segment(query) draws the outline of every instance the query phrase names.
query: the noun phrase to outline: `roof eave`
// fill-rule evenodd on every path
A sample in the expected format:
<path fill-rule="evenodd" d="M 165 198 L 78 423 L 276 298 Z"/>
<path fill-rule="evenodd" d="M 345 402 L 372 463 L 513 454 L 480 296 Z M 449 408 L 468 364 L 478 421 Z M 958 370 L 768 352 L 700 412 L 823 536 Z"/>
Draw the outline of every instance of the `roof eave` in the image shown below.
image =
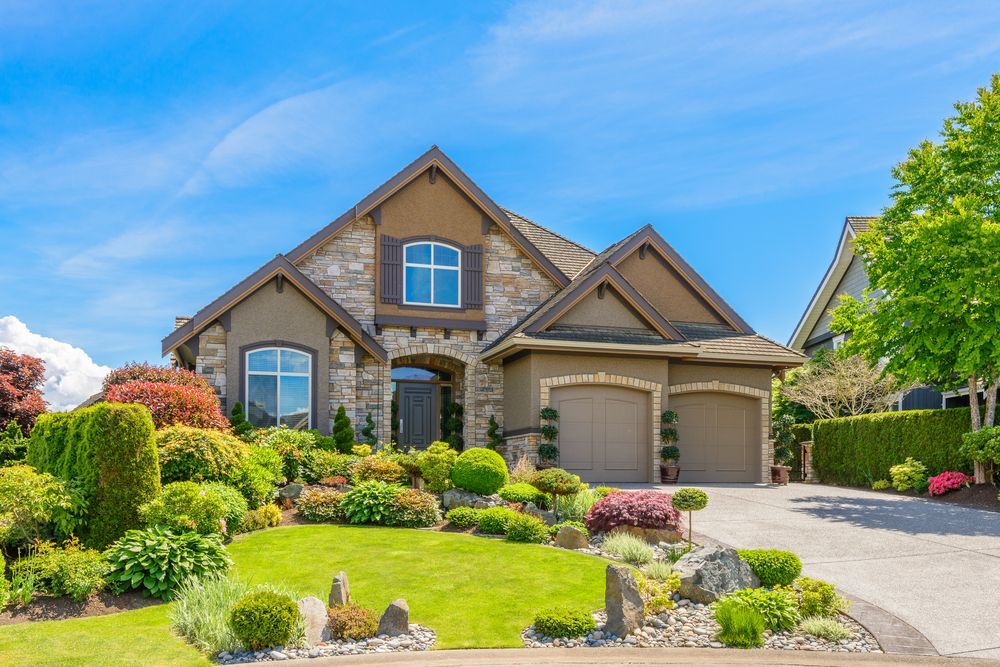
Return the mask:
<path fill-rule="evenodd" d="M 822 314 L 819 310 L 827 303 L 846 272 L 854 256 L 853 249 L 849 242 L 857 236 L 846 218 L 845 219 L 835 255 L 823 278 L 798 322 L 794 331 L 788 342 L 788 347 L 798 351 L 803 350 L 809 333 L 819 320 Z"/>

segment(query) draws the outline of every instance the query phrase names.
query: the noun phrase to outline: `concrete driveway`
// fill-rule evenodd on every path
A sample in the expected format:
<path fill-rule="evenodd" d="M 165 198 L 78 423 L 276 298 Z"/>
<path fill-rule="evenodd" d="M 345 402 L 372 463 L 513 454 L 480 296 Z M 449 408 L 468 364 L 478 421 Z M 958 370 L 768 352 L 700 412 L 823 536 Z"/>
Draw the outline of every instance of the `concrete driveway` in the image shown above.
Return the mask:
<path fill-rule="evenodd" d="M 738 548 L 776 548 L 792 550 L 803 559 L 805 574 L 833 582 L 842 590 L 878 606 L 913 626 L 927 637 L 940 654 L 982 658 L 1000 659 L 1000 513 L 956 507 L 923 499 L 899 497 L 867 491 L 819 485 L 795 484 L 783 487 L 720 484 L 699 486 L 711 496 L 708 508 L 694 514 L 694 531 Z M 657 486 L 667 492 L 677 487 Z"/>

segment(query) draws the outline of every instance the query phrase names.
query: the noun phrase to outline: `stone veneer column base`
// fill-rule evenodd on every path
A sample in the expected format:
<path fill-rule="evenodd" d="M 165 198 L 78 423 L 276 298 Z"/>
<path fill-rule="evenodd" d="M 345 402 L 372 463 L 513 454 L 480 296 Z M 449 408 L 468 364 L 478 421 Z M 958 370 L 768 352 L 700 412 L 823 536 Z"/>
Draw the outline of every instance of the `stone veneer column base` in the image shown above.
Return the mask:
<path fill-rule="evenodd" d="M 497 450 L 503 457 L 509 466 L 513 466 L 522 455 L 526 457 L 533 463 L 537 463 L 537 455 L 539 440 L 539 434 L 535 433 L 527 433 L 527 434 L 505 437 L 503 443 L 499 446 Z"/>

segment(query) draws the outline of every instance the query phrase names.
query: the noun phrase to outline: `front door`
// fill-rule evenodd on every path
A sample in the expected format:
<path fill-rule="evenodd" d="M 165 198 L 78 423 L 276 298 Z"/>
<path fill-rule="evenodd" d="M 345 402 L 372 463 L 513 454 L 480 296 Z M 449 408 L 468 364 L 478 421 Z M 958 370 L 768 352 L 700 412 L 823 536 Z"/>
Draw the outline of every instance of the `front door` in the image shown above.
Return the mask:
<path fill-rule="evenodd" d="M 397 386 L 398 390 L 399 414 L 400 421 L 399 430 L 400 441 L 398 444 L 402 447 L 409 447 L 426 448 L 435 440 L 436 427 L 435 417 L 436 413 L 435 396 L 438 388 L 435 384 L 398 382 Z"/>

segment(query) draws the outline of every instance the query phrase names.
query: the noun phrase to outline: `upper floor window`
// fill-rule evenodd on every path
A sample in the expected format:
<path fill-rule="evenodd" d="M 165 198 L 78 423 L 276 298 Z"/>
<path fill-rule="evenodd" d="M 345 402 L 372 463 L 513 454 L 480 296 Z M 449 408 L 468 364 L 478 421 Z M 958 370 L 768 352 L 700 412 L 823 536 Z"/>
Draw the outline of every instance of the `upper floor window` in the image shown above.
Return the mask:
<path fill-rule="evenodd" d="M 294 349 L 272 347 L 253 350 L 246 353 L 245 365 L 246 373 L 246 394 L 245 399 L 247 418 L 254 426 L 261 427 L 284 425 L 294 429 L 307 429 L 311 427 L 311 355 Z"/>
<path fill-rule="evenodd" d="M 461 303 L 460 280 L 461 253 L 458 249 L 436 242 L 415 242 L 404 246 L 403 299 L 406 304 L 458 307 Z"/>

